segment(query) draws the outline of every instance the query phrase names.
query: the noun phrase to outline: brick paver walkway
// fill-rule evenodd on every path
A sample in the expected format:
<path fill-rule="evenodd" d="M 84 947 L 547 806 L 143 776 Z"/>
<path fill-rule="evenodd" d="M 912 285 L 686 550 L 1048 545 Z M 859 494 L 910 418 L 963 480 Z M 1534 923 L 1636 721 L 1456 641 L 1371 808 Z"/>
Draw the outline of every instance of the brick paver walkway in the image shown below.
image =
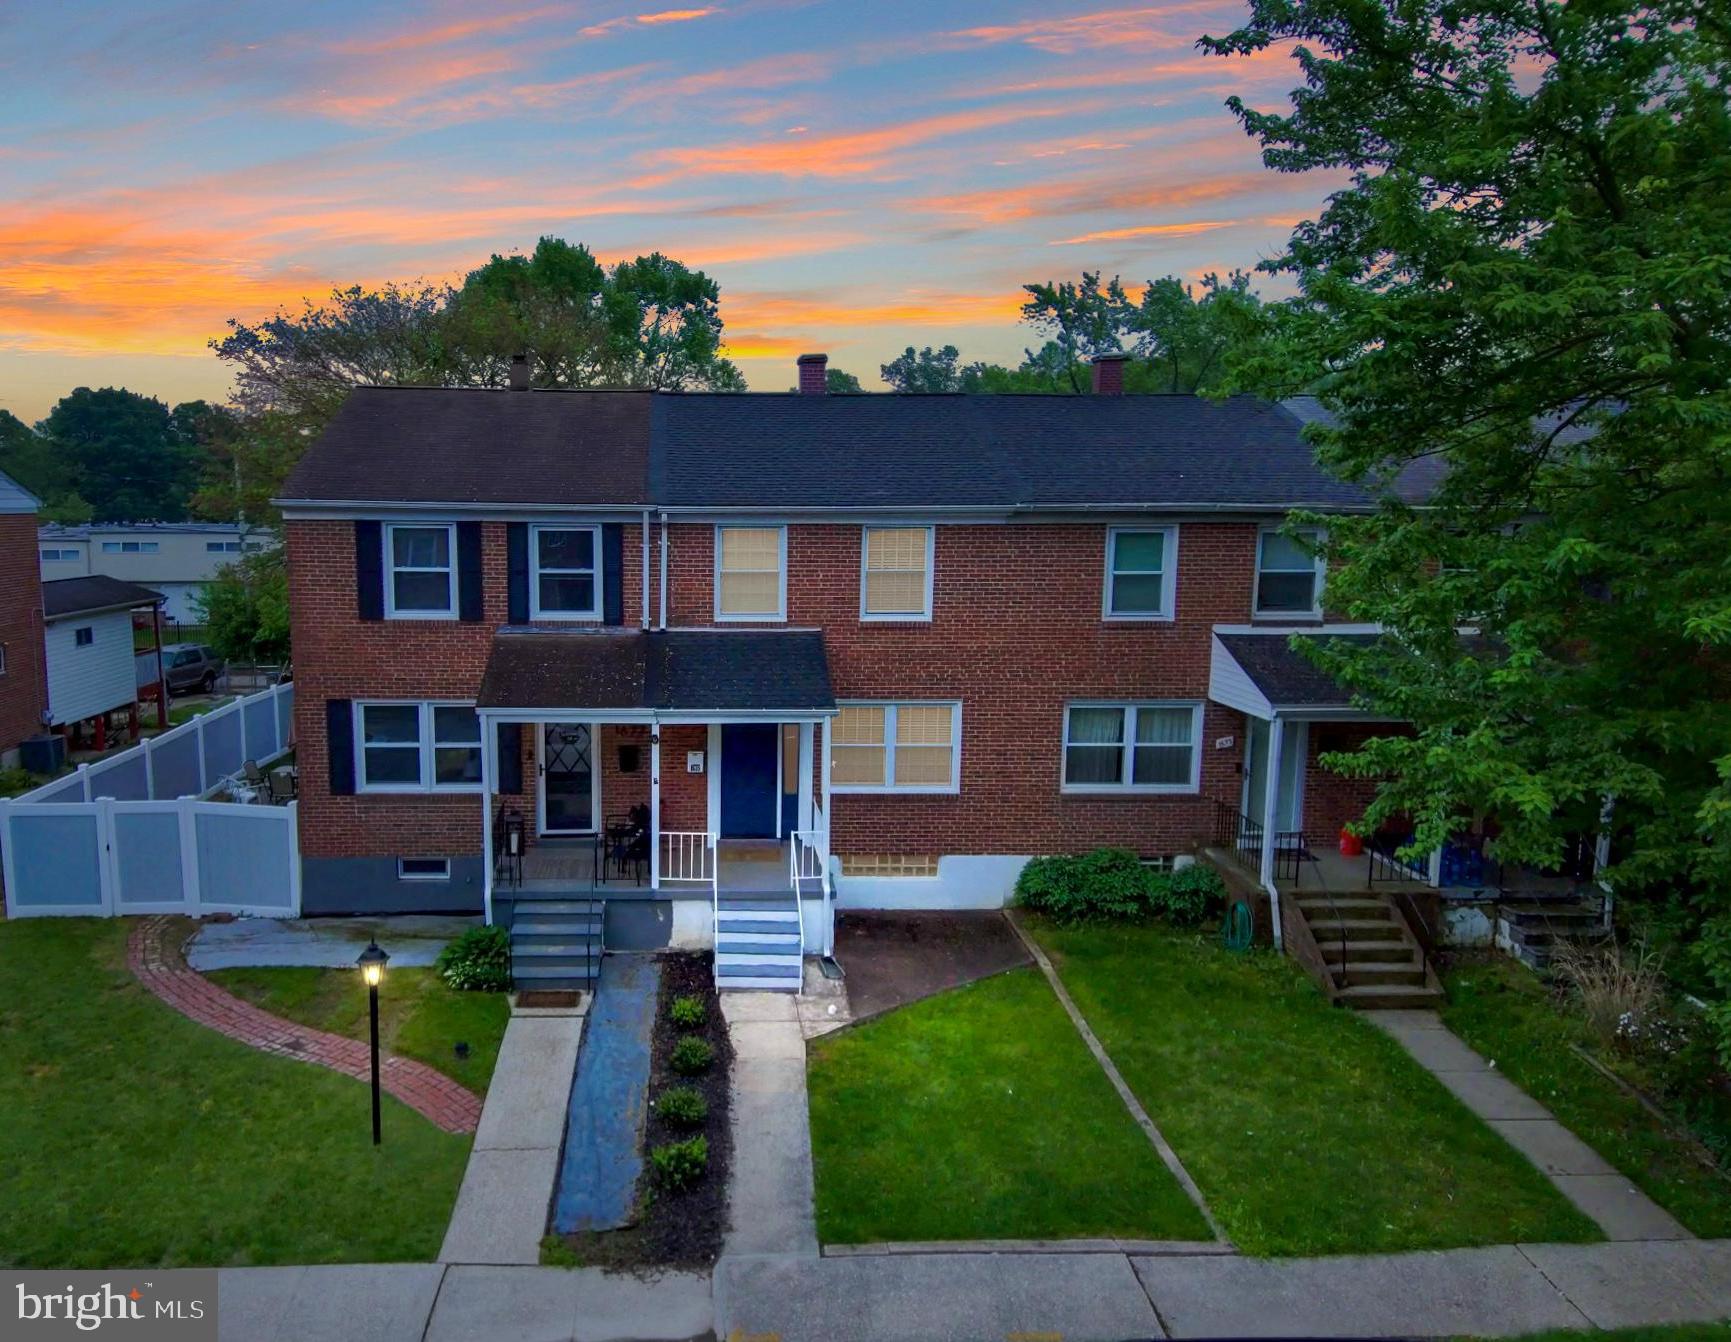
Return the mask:
<path fill-rule="evenodd" d="M 229 994 L 188 966 L 181 949 L 181 937 L 173 919 L 159 916 L 138 919 L 129 938 L 128 965 L 135 977 L 159 999 L 190 1019 L 262 1051 L 322 1066 L 361 1080 L 370 1080 L 370 1049 L 367 1043 L 316 1030 L 275 1016 Z M 381 1059 L 381 1088 L 448 1132 L 465 1134 L 475 1132 L 483 1103 L 476 1094 L 426 1064 L 388 1054 Z"/>

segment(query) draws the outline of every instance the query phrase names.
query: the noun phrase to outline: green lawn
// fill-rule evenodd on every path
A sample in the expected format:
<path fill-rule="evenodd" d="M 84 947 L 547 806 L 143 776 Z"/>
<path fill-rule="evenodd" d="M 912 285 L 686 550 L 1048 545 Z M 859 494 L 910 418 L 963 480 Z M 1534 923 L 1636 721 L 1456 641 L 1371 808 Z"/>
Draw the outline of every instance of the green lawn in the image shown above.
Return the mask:
<path fill-rule="evenodd" d="M 1731 1183 L 1706 1165 L 1629 1094 L 1596 1071 L 1569 1048 L 1571 1043 L 1586 1047 L 1593 1041 L 1584 1022 L 1558 1011 L 1542 981 L 1512 960 L 1465 963 L 1447 975 L 1450 1003 L 1444 1014 L 1446 1024 L 1554 1113 L 1567 1126 L 1696 1234 L 1705 1237 L 1731 1236 Z"/>
<path fill-rule="evenodd" d="M 148 994 L 126 971 L 124 952 L 131 921 L 47 918 L 0 923 L 0 1190 L 0 1263 L 13 1267 L 177 1266 L 431 1259 L 438 1250 L 466 1161 L 470 1139 L 446 1133 L 386 1096 L 383 1148 L 371 1147 L 368 1088 L 333 1072 L 260 1053 L 187 1020 Z"/>
<path fill-rule="evenodd" d="M 824 1243 L 1115 1236 L 1156 1239 L 1208 1239 L 1207 1227 L 1137 1127 L 1039 974 L 1027 968 L 925 999 L 811 1044 L 808 1069 L 818 1235 Z"/>
<path fill-rule="evenodd" d="M 176 727 L 225 706 L 237 696 L 230 695 L 192 702 L 183 701 L 176 703 L 171 699 L 168 715 L 169 727 Z"/>
<path fill-rule="evenodd" d="M 1603 1330 L 1570 1330 L 1562 1329 L 1521 1335 L 1512 1342 L 1583 1342 L 1590 1337 L 1593 1342 L 1731 1342 L 1731 1323 L 1676 1324 L 1632 1327 Z"/>
<path fill-rule="evenodd" d="M 1293 963 L 1262 950 L 1234 957 L 1212 935 L 1149 925 L 1064 930 L 1029 917 L 1025 921 L 1053 955 L 1065 983 L 1122 1073 L 1186 1165 L 1232 1240 L 1246 1252 L 1264 1255 L 1367 1253 L 1527 1241 L 1590 1241 L 1600 1234 L 1536 1169 L 1461 1105 L 1390 1038 L 1351 1011 L 1330 1006 Z"/>
<path fill-rule="evenodd" d="M 485 1093 L 510 1014 L 509 1000 L 503 993 L 459 993 L 448 989 L 431 968 L 390 968 L 380 990 L 381 1043 L 385 1050 L 425 1062 L 480 1094 Z M 220 969 L 206 976 L 228 991 L 271 1012 L 315 1028 L 365 1041 L 369 1034 L 367 993 L 355 969 L 277 968 Z M 457 1042 L 469 1043 L 469 1057 L 459 1061 L 454 1050 Z"/>

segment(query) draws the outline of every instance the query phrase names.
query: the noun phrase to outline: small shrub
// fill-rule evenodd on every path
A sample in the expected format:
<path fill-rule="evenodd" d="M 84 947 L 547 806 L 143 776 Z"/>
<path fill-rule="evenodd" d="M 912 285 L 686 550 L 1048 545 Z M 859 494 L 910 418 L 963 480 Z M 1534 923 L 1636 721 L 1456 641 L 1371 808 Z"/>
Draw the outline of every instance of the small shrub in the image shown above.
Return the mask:
<path fill-rule="evenodd" d="M 673 999 L 669 1007 L 668 1016 L 673 1025 L 682 1029 L 692 1029 L 702 1026 L 706 1017 L 706 1007 L 702 998 L 695 995 L 683 995 Z"/>
<path fill-rule="evenodd" d="M 676 1042 L 669 1056 L 669 1064 L 676 1073 L 688 1076 L 695 1076 L 707 1071 L 713 1060 L 714 1050 L 707 1040 L 695 1035 L 684 1035 Z"/>
<path fill-rule="evenodd" d="M 707 1102 L 695 1089 L 682 1086 L 668 1089 L 659 1098 L 656 1104 L 656 1111 L 659 1117 L 675 1127 L 693 1129 L 701 1127 L 708 1115 Z"/>
<path fill-rule="evenodd" d="M 1194 926 L 1202 923 L 1224 907 L 1226 899 L 1226 888 L 1220 874 L 1210 866 L 1197 863 L 1175 871 L 1159 875 L 1153 884 L 1151 899 L 1153 910 L 1157 915 L 1176 925 Z"/>
<path fill-rule="evenodd" d="M 494 925 L 470 928 L 441 951 L 436 962 L 437 973 L 451 988 L 461 991 L 503 992 L 511 987 L 511 955 L 509 934 L 503 927 Z"/>
<path fill-rule="evenodd" d="M 0 797 L 14 797 L 31 790 L 40 785 L 44 780 L 21 768 L 0 769 Z"/>
<path fill-rule="evenodd" d="M 1660 957 L 1642 945 L 1626 950 L 1611 943 L 1587 947 L 1560 940 L 1555 948 L 1553 966 L 1558 981 L 1573 999 L 1593 1032 L 1603 1044 L 1626 1047 L 1654 1028 L 1653 1024 L 1665 1009 L 1666 986 Z"/>
<path fill-rule="evenodd" d="M 678 1191 L 690 1186 L 702 1178 L 707 1169 L 708 1149 L 706 1137 L 699 1135 L 685 1140 L 664 1144 L 651 1150 L 650 1159 L 654 1179 L 657 1185 L 669 1191 Z"/>
<path fill-rule="evenodd" d="M 1097 920 L 1145 917 L 1150 912 L 1153 887 L 1159 877 L 1127 849 L 1100 848 L 1083 855 L 1034 858 L 1025 866 L 1017 881 L 1016 892 L 1017 902 L 1067 925 Z"/>

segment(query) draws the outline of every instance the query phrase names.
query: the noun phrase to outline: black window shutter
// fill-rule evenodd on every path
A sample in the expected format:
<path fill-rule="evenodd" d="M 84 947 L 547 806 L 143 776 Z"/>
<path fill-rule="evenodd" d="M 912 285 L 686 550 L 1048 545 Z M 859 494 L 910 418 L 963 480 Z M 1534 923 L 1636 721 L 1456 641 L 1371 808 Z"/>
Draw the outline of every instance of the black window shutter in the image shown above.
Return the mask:
<path fill-rule="evenodd" d="M 329 790 L 332 795 L 353 795 L 356 790 L 353 715 L 352 701 L 345 699 L 331 699 L 326 701 L 327 745 L 329 773 Z"/>
<path fill-rule="evenodd" d="M 514 722 L 502 722 L 497 725 L 497 745 L 498 777 L 495 790 L 501 794 L 520 794 L 523 790 L 522 755 L 522 724 Z"/>
<path fill-rule="evenodd" d="M 603 619 L 605 624 L 618 626 L 624 624 L 623 599 L 623 524 L 609 523 L 602 526 L 603 554 Z"/>
<path fill-rule="evenodd" d="M 507 527 L 508 605 L 508 621 L 513 624 L 525 624 L 529 619 L 528 581 L 529 577 L 528 550 L 528 527 L 526 523 L 510 523 Z"/>
<path fill-rule="evenodd" d="M 382 620 L 384 616 L 382 533 L 381 523 L 377 521 L 358 521 L 354 523 L 357 600 L 358 617 L 363 620 Z"/>
<path fill-rule="evenodd" d="M 458 522 L 457 529 L 458 610 L 460 621 L 479 622 L 483 617 L 482 526 L 481 522 Z"/>

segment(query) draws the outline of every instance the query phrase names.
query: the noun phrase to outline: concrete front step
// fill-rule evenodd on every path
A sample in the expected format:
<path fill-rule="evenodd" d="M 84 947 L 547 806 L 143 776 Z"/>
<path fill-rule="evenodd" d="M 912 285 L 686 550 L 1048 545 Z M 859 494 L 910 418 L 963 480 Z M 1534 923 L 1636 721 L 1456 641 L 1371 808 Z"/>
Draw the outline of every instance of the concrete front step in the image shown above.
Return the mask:
<path fill-rule="evenodd" d="M 1311 932 L 1319 946 L 1338 945 L 1343 937 L 1349 942 L 1398 942 L 1405 939 L 1401 925 L 1391 920 L 1353 919 L 1317 920 L 1310 923 Z"/>
<path fill-rule="evenodd" d="M 513 958 L 536 958 L 554 955 L 597 957 L 601 954 L 601 947 L 597 940 L 586 938 L 565 938 L 550 937 L 528 940 L 514 939 L 512 947 Z"/>
<path fill-rule="evenodd" d="M 716 952 L 720 962 L 727 963 L 740 958 L 754 960 L 786 957 L 795 961 L 799 958 L 800 950 L 797 937 L 780 940 L 749 938 L 736 938 L 723 936 L 716 944 Z"/>
<path fill-rule="evenodd" d="M 575 968 L 553 965 L 526 965 L 513 967 L 513 978 L 517 986 L 538 989 L 578 988 L 585 989 L 593 987 L 599 972 L 592 968 Z"/>
<path fill-rule="evenodd" d="M 1426 982 L 1424 968 L 1415 960 L 1408 962 L 1393 962 L 1383 963 L 1371 962 L 1350 964 L 1344 976 L 1337 965 L 1330 966 L 1337 987 L 1398 984 L 1422 987 Z"/>
<path fill-rule="evenodd" d="M 794 914 L 798 911 L 791 894 L 782 896 L 750 895 L 740 895 L 730 896 L 724 893 L 718 899 L 720 916 L 746 916 L 765 913 Z"/>
<path fill-rule="evenodd" d="M 513 918 L 528 916 L 532 917 L 548 914 L 575 915 L 599 918 L 602 914 L 602 906 L 598 901 L 564 898 L 529 898 L 519 897 L 511 901 Z"/>
<path fill-rule="evenodd" d="M 1308 919 L 1327 918 L 1338 915 L 1350 918 L 1369 918 L 1387 920 L 1392 916 L 1386 901 L 1369 897 L 1336 897 L 1331 900 L 1321 896 L 1299 896 L 1298 906 Z"/>
<path fill-rule="evenodd" d="M 511 926 L 512 939 L 529 936 L 601 937 L 604 925 L 600 919 L 575 916 L 542 916 L 514 920 Z"/>
<path fill-rule="evenodd" d="M 753 920 L 723 918 L 717 926 L 718 937 L 743 936 L 762 941 L 799 943 L 798 921 L 791 914 L 783 919 L 771 919 Z"/>
<path fill-rule="evenodd" d="M 1348 986 L 1337 993 L 1339 1003 L 1361 1010 L 1430 1009 L 1441 1005 L 1445 999 L 1440 990 L 1427 985 L 1377 985 Z"/>
<path fill-rule="evenodd" d="M 1389 940 L 1363 941 L 1348 939 L 1344 945 L 1346 963 L 1390 962 L 1404 955 L 1416 955 L 1409 946 Z M 1342 944 L 1337 938 L 1326 941 L 1318 940 L 1318 946 L 1324 960 L 1332 969 L 1341 963 Z"/>

